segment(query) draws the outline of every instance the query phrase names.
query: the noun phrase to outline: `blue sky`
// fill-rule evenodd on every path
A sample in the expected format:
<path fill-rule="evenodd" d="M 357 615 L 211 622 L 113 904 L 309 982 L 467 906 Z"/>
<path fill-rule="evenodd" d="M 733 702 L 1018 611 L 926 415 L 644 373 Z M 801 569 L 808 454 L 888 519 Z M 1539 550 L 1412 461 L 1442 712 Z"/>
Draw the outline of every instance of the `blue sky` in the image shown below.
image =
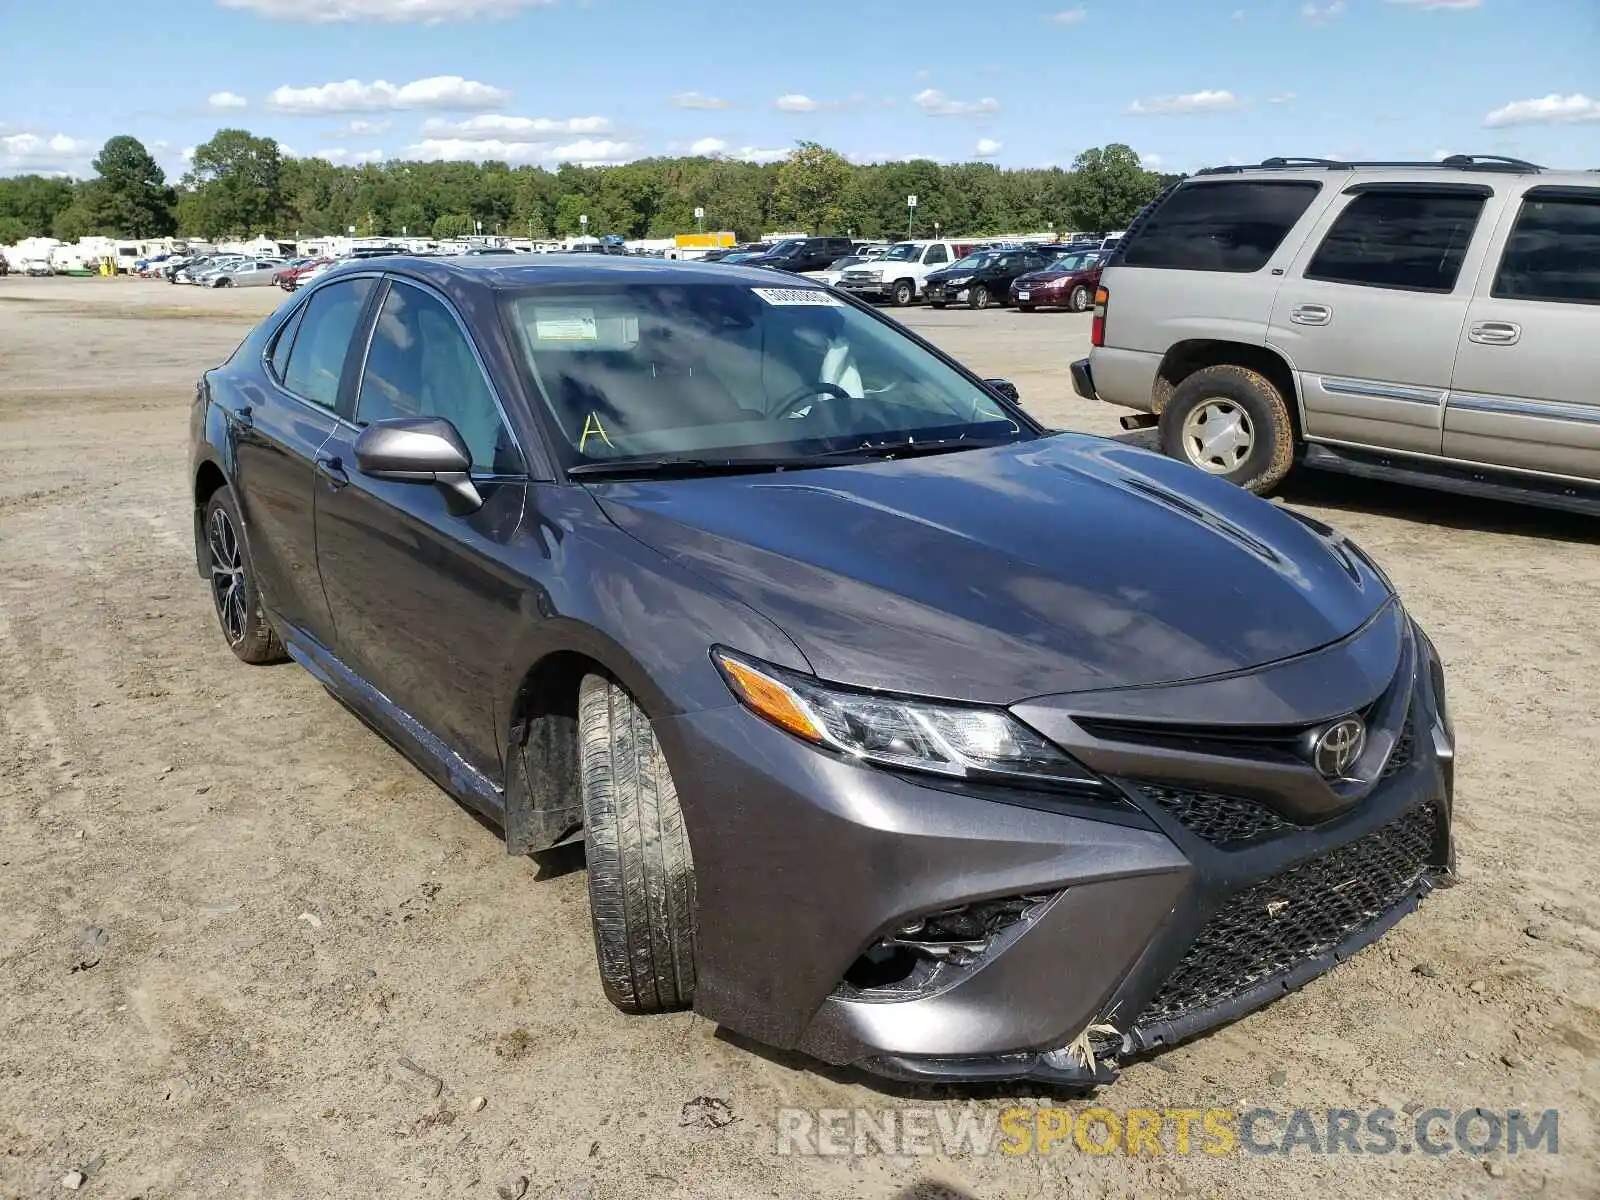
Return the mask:
<path fill-rule="evenodd" d="M 171 175 L 182 174 L 185 150 L 227 124 L 274 136 L 292 153 L 350 163 L 387 157 L 505 159 L 515 163 L 610 162 L 656 154 L 709 153 L 769 161 L 801 139 L 820 141 L 861 161 L 897 158 L 986 159 L 1007 166 L 1067 165 L 1082 148 L 1121 140 L 1154 165 L 1177 171 L 1276 154 L 1425 158 L 1448 152 L 1506 153 L 1562 166 L 1600 167 L 1600 3 L 1595 0 L 1058 0 L 806 0 L 805 4 L 754 0 L 178 0 L 68 0 L 64 6 L 0 0 L 0 174 L 29 170 L 81 172 L 108 135 L 130 132 L 150 145 Z"/>

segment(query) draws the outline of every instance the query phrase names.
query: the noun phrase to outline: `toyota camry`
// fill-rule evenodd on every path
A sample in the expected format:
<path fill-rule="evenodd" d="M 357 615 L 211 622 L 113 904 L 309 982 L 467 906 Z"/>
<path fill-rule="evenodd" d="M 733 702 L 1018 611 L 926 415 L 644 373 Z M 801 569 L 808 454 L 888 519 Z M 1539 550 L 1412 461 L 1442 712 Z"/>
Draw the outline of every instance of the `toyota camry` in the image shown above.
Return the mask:
<path fill-rule="evenodd" d="M 228 645 L 247 664 L 294 659 L 523 855 L 583 842 L 600 981 L 613 1003 L 635 1014 L 689 1006 L 749 1038 L 896 1077 L 1104 1082 L 1126 1058 L 1187 1039 L 1301 986 L 1382 933 L 1452 875 L 1453 738 L 1439 657 L 1375 563 L 1338 532 L 1174 461 L 1119 442 L 1045 430 L 1020 408 L 1010 385 L 977 376 L 888 317 L 813 282 L 745 268 L 591 256 L 377 259 L 338 267 L 296 294 L 199 383 L 192 412 L 192 494 L 197 561 Z"/>

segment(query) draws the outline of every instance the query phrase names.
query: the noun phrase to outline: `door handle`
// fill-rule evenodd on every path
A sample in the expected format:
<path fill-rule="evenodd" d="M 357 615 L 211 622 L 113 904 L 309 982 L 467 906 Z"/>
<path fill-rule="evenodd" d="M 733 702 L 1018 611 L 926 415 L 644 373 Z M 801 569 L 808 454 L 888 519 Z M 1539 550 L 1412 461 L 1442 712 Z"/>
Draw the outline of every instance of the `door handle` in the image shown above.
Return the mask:
<path fill-rule="evenodd" d="M 1474 324 L 1469 328 L 1468 339 L 1475 343 L 1492 346 L 1506 346 L 1515 345 L 1520 339 L 1521 330 L 1518 324 L 1502 321 L 1482 321 Z"/>
<path fill-rule="evenodd" d="M 1291 313 L 1291 321 L 1298 324 L 1316 326 L 1324 326 L 1330 324 L 1333 313 L 1330 307 L 1320 304 L 1303 304 L 1294 308 Z"/>
<path fill-rule="evenodd" d="M 229 425 L 238 431 L 247 431 L 253 428 L 253 411 L 251 406 L 246 405 L 235 409 L 224 408 L 225 417 Z"/>
<path fill-rule="evenodd" d="M 349 483 L 349 478 L 342 465 L 340 458 L 336 456 L 318 456 L 315 461 L 316 473 L 321 477 L 335 490 L 342 488 Z"/>

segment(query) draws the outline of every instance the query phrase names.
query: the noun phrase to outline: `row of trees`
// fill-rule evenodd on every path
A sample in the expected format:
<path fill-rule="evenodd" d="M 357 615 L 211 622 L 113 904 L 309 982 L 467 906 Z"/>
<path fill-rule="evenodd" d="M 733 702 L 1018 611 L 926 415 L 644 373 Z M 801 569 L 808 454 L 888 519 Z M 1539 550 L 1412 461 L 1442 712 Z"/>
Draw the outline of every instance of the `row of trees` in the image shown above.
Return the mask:
<path fill-rule="evenodd" d="M 353 226 L 363 235 L 457 236 L 478 231 L 537 237 L 577 235 L 587 215 L 587 232 L 636 238 L 668 236 L 695 228 L 694 209 L 704 208 L 706 229 L 733 229 L 743 240 L 777 228 L 884 237 L 913 232 L 963 234 L 1075 229 L 1118 230 L 1173 178 L 1145 171 L 1131 148 L 1117 144 L 1084 152 L 1070 169 L 1003 170 L 981 163 L 944 165 L 924 160 L 859 166 L 819 144 L 802 142 L 784 161 L 766 166 L 711 158 L 654 158 L 616 166 L 512 167 L 503 162 L 395 162 L 341 167 L 319 158 L 287 158 L 273 139 L 227 128 L 195 150 L 191 169 L 174 188 L 143 144 L 128 135 L 111 138 L 94 162 L 95 178 L 79 181 L 26 176 L 0 180 L 0 245 L 35 235 L 73 240 L 88 234 L 143 238 L 175 233 L 201 237 L 341 233 Z M 919 197 L 914 212 L 907 213 L 910 194 Z"/>

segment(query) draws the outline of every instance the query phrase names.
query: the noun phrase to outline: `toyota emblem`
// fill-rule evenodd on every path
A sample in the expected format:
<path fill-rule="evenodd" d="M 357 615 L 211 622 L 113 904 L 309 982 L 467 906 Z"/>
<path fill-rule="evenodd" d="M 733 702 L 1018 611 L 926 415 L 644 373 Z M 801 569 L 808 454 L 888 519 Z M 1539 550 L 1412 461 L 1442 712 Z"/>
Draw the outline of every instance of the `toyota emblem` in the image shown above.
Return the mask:
<path fill-rule="evenodd" d="M 1328 725 L 1315 736 L 1311 749 L 1312 766 L 1327 780 L 1345 779 L 1365 750 L 1367 738 L 1367 732 L 1363 722 L 1355 718 L 1346 718 Z"/>

